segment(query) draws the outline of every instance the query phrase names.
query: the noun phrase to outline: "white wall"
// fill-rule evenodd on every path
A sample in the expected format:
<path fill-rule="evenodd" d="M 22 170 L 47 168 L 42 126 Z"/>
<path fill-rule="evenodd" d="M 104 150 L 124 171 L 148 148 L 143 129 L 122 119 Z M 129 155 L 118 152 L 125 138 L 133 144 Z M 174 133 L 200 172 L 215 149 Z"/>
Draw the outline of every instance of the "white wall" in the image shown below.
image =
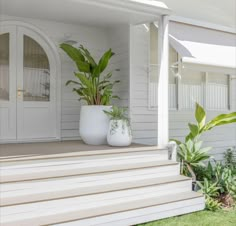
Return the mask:
<path fill-rule="evenodd" d="M 131 79 L 131 109 L 132 125 L 136 142 L 147 144 L 156 144 L 157 128 L 157 110 L 150 110 L 148 104 L 148 74 L 147 70 L 149 62 L 148 55 L 149 55 L 148 51 L 149 33 L 145 30 L 143 26 L 137 26 L 132 28 L 131 39 L 131 72 L 132 70 Z M 202 138 L 205 142 L 205 146 L 209 146 L 213 147 L 212 153 L 216 159 L 222 159 L 222 153 L 228 148 L 236 145 L 236 124 L 232 125 L 229 125 L 216 128 L 211 131 L 206 133 Z M 182 140 L 188 132 L 188 122 L 194 122 L 194 110 L 169 110 L 169 127 L 170 138 L 174 138 Z M 232 106 L 231 111 L 236 111 L 236 82 L 235 78 L 232 82 L 232 91 L 231 95 L 232 101 Z M 207 118 L 208 120 L 215 116 L 225 112 L 207 111 Z"/>
<path fill-rule="evenodd" d="M 148 79 L 149 45 L 148 41 L 149 39 L 149 34 L 142 24 L 138 26 L 133 26 L 131 30 L 131 78 L 130 85 L 131 83 L 130 98 L 131 121 L 133 132 L 135 142 L 146 144 L 156 144 L 157 140 L 157 110 L 150 111 L 148 105 Z"/>
<path fill-rule="evenodd" d="M 114 95 L 116 95 L 120 97 L 121 98 L 117 100 L 117 99 L 113 101 L 113 104 L 120 106 L 127 107 L 129 106 L 129 73 L 130 75 L 129 68 L 129 26 L 127 25 L 121 25 L 116 27 L 108 29 L 108 44 L 109 48 L 111 48 L 115 54 L 112 59 L 111 61 L 110 68 L 108 68 L 112 70 L 119 69 L 119 71 L 114 71 L 113 76 L 113 80 L 119 80 L 120 82 L 114 88 Z"/>

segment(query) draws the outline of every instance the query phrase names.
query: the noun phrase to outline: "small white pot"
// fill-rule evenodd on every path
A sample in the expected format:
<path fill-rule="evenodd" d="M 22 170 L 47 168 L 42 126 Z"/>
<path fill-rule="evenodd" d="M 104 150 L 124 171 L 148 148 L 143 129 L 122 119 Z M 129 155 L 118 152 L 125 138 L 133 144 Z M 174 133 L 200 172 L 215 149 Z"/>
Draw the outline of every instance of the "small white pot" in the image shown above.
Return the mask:
<path fill-rule="evenodd" d="M 109 124 L 109 120 L 108 116 L 104 113 L 104 109 L 105 110 L 109 111 L 111 108 L 111 106 L 96 105 L 86 105 L 88 106 L 83 106 L 81 107 L 80 116 L 80 135 L 82 139 L 86 144 L 93 145 L 98 145 L 107 144 L 107 135 Z"/>
<path fill-rule="evenodd" d="M 130 127 L 127 122 L 128 121 L 122 120 L 110 120 L 109 127 L 107 135 L 107 141 L 109 145 L 114 146 L 128 146 L 131 144 L 132 140 L 131 128 Z"/>

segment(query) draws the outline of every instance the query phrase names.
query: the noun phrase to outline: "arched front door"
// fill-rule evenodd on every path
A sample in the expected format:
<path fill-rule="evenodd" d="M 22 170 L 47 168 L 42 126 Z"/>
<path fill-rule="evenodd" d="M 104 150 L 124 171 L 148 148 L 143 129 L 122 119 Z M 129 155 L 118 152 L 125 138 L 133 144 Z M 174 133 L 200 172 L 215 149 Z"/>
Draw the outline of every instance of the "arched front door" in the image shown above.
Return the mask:
<path fill-rule="evenodd" d="M 9 25 L 0 27 L 0 142 L 17 141 L 48 140 L 57 138 L 57 132 L 56 93 L 56 62 L 52 51 L 48 43 L 37 33 L 32 30 L 22 26 Z"/>

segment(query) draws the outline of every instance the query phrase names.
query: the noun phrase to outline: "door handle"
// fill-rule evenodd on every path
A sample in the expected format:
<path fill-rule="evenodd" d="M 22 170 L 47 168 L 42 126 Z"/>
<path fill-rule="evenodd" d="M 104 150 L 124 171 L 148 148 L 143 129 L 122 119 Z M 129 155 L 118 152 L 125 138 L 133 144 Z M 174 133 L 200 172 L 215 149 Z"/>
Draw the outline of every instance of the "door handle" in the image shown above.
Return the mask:
<path fill-rule="evenodd" d="M 19 97 L 22 95 L 20 94 L 25 92 L 26 91 L 22 89 L 18 89 L 17 92 L 18 97 Z"/>

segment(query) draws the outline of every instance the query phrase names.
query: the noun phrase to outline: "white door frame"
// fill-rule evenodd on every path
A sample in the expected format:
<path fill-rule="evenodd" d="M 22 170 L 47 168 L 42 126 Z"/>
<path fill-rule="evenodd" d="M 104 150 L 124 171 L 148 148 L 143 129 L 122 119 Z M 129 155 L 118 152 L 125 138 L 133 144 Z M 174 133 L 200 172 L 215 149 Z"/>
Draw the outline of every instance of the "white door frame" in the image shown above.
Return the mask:
<path fill-rule="evenodd" d="M 45 41 L 50 48 L 50 52 L 52 53 L 55 63 L 56 87 L 56 138 L 54 139 L 46 139 L 40 140 L 40 139 L 18 140 L 1 140 L 0 143 L 11 143 L 30 142 L 49 141 L 56 140 L 60 140 L 61 138 L 61 66 L 60 57 L 56 46 L 41 29 L 35 27 L 34 25 L 19 21 L 8 20 L 6 21 L 0 21 L 0 27 L 10 27 L 8 28 L 15 26 L 22 27 L 36 34 L 44 41 Z"/>
<path fill-rule="evenodd" d="M 1 119 L 0 120 L 2 124 L 0 130 L 1 138 L 0 143 L 4 138 L 4 142 L 6 140 L 16 140 L 16 135 L 17 137 L 16 130 L 16 89 L 13 87 L 16 87 L 16 73 L 17 69 L 16 64 L 16 27 L 14 26 L 4 26 L 0 24 L 0 35 L 8 33 L 9 35 L 9 70 L 8 68 L 9 74 L 8 73 L 9 79 L 9 100 L 5 101 L 6 100 L 0 100 Z"/>

